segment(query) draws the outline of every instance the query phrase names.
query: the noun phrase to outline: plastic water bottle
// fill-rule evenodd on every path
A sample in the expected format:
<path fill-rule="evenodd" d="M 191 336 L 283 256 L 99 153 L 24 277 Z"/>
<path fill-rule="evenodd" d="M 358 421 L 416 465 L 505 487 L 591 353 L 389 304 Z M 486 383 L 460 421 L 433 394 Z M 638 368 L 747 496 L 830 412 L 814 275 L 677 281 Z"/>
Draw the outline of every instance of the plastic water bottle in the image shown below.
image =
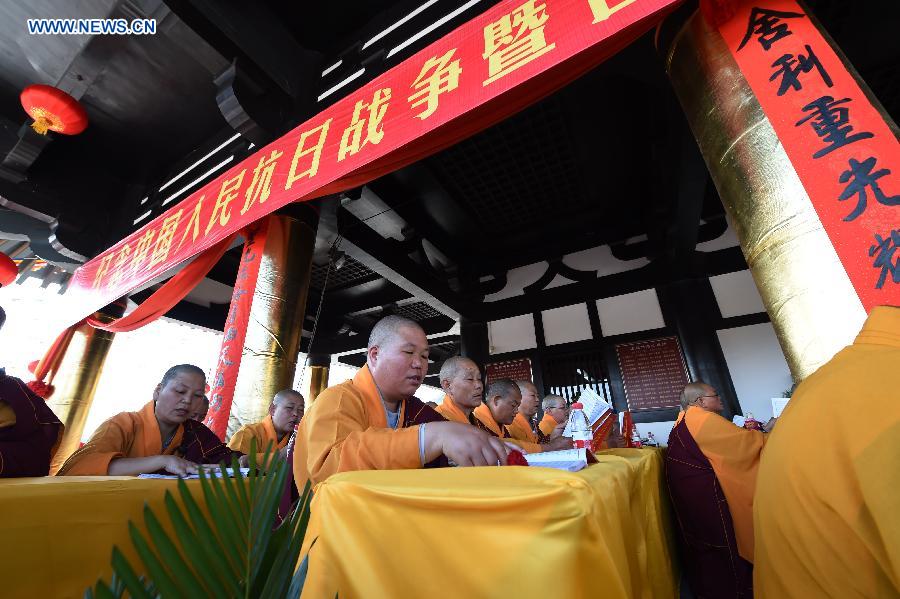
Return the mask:
<path fill-rule="evenodd" d="M 586 416 L 583 411 L 583 405 L 579 402 L 572 403 L 569 419 L 569 428 L 572 434 L 573 445 L 575 449 L 591 449 L 593 436 L 592 430 Z"/>

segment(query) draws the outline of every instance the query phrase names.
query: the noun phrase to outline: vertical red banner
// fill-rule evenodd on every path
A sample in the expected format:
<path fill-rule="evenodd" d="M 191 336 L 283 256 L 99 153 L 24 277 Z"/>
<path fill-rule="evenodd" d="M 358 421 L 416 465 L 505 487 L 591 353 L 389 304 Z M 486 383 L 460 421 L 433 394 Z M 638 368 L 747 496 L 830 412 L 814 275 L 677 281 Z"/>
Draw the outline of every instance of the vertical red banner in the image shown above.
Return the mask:
<path fill-rule="evenodd" d="M 265 245 L 269 218 L 265 218 L 245 229 L 246 239 L 235 284 L 232 298 L 225 326 L 216 372 L 211 385 L 209 410 L 205 423 L 217 436 L 224 440 L 231 409 L 236 382 L 240 366 L 246 332 L 262 256 Z"/>
<path fill-rule="evenodd" d="M 803 6 L 795 0 L 758 0 L 738 3 L 733 17 L 719 27 L 720 33 L 767 116 L 794 167 L 866 311 L 877 305 L 900 305 L 900 144 L 888 121 L 878 110 Z"/>

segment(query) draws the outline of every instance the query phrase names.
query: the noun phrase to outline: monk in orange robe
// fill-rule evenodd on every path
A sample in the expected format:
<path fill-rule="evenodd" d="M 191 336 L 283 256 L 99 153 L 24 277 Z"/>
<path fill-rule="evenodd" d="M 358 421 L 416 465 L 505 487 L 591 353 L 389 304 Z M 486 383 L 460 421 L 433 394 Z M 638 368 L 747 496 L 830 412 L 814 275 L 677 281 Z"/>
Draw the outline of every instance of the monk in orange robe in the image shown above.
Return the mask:
<path fill-rule="evenodd" d="M 752 578 L 754 547 L 752 514 L 754 493 L 760 456 L 767 438 L 763 432 L 738 427 L 719 415 L 723 406 L 716 390 L 705 383 L 695 382 L 686 386 L 681 395 L 682 410 L 670 435 L 666 457 L 666 477 L 678 527 L 678 538 L 687 579 L 695 597 L 753 597 Z"/>
<path fill-rule="evenodd" d="M 900 516 L 897 493 L 900 486 L 900 307 L 874 306 L 856 339 L 801 383 L 790 400 L 762 455 L 754 504 L 754 524 L 756 544 L 754 580 L 756 595 L 762 599 L 849 598 L 900 598 Z"/>
<path fill-rule="evenodd" d="M 508 450 L 502 442 L 473 427 L 447 421 L 413 395 L 427 374 L 429 345 L 424 331 L 415 321 L 397 316 L 388 316 L 379 321 L 372 330 L 367 346 L 367 364 L 350 380 L 324 390 L 310 407 L 297 430 L 294 457 L 295 484 L 302 490 L 309 480 L 314 487 L 336 472 L 369 469 L 405 469 L 420 468 L 428 464 L 438 465 L 443 457 L 461 466 L 505 465 Z"/>
<path fill-rule="evenodd" d="M 47 405 L 45 400 L 34 393 L 20 379 L 8 376 L 0 367 L 0 478 L 48 476 L 50 463 L 59 445 L 65 427 Z M 5 312 L 0 307 L 0 329 L 5 321 Z"/>
<path fill-rule="evenodd" d="M 552 439 L 561 435 L 566 425 L 568 418 L 568 407 L 565 399 L 558 395 L 551 394 L 544 397 L 542 403 L 542 407 L 544 414 L 539 424 L 539 430 L 544 436 Z"/>
<path fill-rule="evenodd" d="M 445 360 L 441 367 L 439 378 L 441 386 L 445 393 L 442 403 L 435 408 L 437 412 L 449 421 L 478 426 L 480 422 L 473 416 L 473 410 L 482 404 L 483 387 L 480 370 L 472 359 L 459 356 L 455 356 Z"/>
<path fill-rule="evenodd" d="M 532 443 L 544 443 L 549 441 L 549 435 L 544 435 L 539 429 L 535 430 L 534 421 L 539 405 L 539 399 L 536 387 L 531 381 L 517 380 L 516 383 L 520 391 L 521 401 L 513 422 L 507 428 L 511 437 L 517 440 Z"/>
<path fill-rule="evenodd" d="M 278 451 L 282 458 L 286 457 L 286 446 L 293 431 L 304 415 L 304 398 L 300 393 L 291 389 L 286 389 L 276 393 L 269 407 L 269 414 L 260 422 L 246 425 L 234 433 L 228 444 L 231 449 L 247 454 L 250 453 L 252 442 L 255 438 L 257 453 L 264 453 L 270 445 L 273 451 Z"/>
<path fill-rule="evenodd" d="M 139 411 L 120 413 L 104 422 L 85 445 L 70 456 L 56 475 L 116 475 L 127 476 L 148 473 L 165 473 L 183 476 L 196 473 L 200 464 L 230 463 L 233 456 L 243 455 L 228 449 L 204 424 L 189 419 L 192 401 L 205 394 L 205 374 L 200 368 L 186 363 L 169 368 L 154 391 L 152 400 Z"/>
<path fill-rule="evenodd" d="M 532 453 L 572 448 L 572 440 L 565 437 L 559 437 L 546 444 L 533 443 L 514 439 L 510 434 L 507 427 L 512 423 L 518 411 L 521 400 L 521 395 L 517 384 L 509 379 L 498 379 L 490 383 L 483 403 L 474 410 L 474 415 L 489 432 L 520 447 L 527 452 Z"/>

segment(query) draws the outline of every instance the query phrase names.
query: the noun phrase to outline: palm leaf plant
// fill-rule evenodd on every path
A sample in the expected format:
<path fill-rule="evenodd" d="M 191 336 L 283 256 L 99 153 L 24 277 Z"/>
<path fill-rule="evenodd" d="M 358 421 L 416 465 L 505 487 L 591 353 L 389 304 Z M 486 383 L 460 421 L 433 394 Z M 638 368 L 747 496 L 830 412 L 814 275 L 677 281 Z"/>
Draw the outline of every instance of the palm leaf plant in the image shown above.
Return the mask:
<path fill-rule="evenodd" d="M 112 549 L 113 575 L 109 584 L 101 580 L 84 592 L 85 599 L 110 599 L 128 596 L 135 599 L 218 598 L 299 598 L 306 577 L 308 556 L 296 567 L 309 520 L 311 492 L 308 483 L 298 503 L 279 526 L 275 526 L 278 508 L 290 465 L 267 448 L 261 463 L 269 465 L 265 476 L 260 473 L 254 442 L 250 454 L 250 473 L 242 475 L 236 458 L 231 462 L 235 478 L 210 476 L 201 469 L 199 478 L 207 513 L 202 510 L 183 479 L 177 482 L 180 505 L 170 491 L 166 491 L 164 502 L 174 535 L 170 536 L 163 527 L 157 514 L 147 505 L 144 509 L 147 536 L 129 521 L 130 536 L 140 560 L 139 568 L 132 565 L 117 546 Z"/>

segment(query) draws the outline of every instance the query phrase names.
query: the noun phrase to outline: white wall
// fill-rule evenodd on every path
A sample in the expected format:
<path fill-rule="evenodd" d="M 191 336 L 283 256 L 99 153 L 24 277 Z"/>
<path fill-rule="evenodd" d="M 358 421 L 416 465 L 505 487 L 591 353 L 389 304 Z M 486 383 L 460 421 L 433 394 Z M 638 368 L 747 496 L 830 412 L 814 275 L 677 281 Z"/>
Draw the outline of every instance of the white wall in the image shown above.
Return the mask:
<path fill-rule="evenodd" d="M 717 331 L 720 342 L 742 410 L 745 415 L 750 411 L 757 420 L 766 421 L 772 416 L 771 398 L 781 397 L 784 391 L 791 387 L 792 381 L 789 370 L 771 323 L 758 324 Z"/>
<path fill-rule="evenodd" d="M 655 289 L 648 289 L 637 292 L 596 300 L 601 327 L 604 337 L 660 328 L 665 326 L 657 294 Z"/>
<path fill-rule="evenodd" d="M 736 316 L 765 312 L 765 308 L 753 278 L 749 270 L 743 270 L 708 278 L 718 304 L 722 316 L 726 318 Z"/>
<path fill-rule="evenodd" d="M 531 313 L 488 323 L 489 353 L 492 355 L 527 349 L 532 349 L 537 346 L 534 319 Z"/>
<path fill-rule="evenodd" d="M 545 342 L 547 346 L 592 339 L 592 332 L 586 304 L 583 303 L 542 311 L 542 320 L 545 338 Z"/>
<path fill-rule="evenodd" d="M 668 438 L 671 431 L 675 424 L 675 421 L 668 421 L 664 422 L 636 423 L 635 426 L 642 438 L 646 437 L 648 432 L 652 432 L 657 442 L 664 446 L 668 444 Z"/>

